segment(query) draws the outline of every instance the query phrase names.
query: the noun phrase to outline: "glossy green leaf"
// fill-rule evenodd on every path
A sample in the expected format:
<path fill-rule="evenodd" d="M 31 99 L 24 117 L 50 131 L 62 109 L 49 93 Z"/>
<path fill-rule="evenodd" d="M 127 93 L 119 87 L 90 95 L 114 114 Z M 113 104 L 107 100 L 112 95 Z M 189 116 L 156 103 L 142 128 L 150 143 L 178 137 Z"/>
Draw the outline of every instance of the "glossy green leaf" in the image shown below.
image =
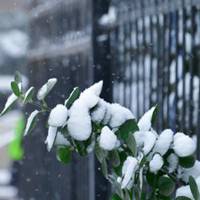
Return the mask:
<path fill-rule="evenodd" d="M 180 196 L 175 199 L 177 200 L 192 200 L 189 198 L 184 196 Z"/>
<path fill-rule="evenodd" d="M 56 84 L 57 83 L 57 79 L 56 78 L 52 78 L 48 80 L 39 90 L 37 94 L 37 99 L 41 101 L 43 101 L 48 94 L 49 94 Z"/>
<path fill-rule="evenodd" d="M 114 194 L 111 199 L 112 200 L 123 200 L 116 194 Z"/>
<path fill-rule="evenodd" d="M 24 101 L 22 102 L 26 103 L 32 101 L 32 100 L 34 93 L 34 87 L 30 87 L 25 94 L 24 99 Z"/>
<path fill-rule="evenodd" d="M 17 82 L 13 81 L 11 83 L 11 87 L 14 94 L 18 97 L 21 95 L 21 92 Z"/>
<path fill-rule="evenodd" d="M 117 150 L 114 150 L 110 152 L 110 160 L 112 164 L 114 167 L 118 167 L 120 164 L 120 159 L 119 154 Z"/>
<path fill-rule="evenodd" d="M 129 134 L 133 134 L 135 131 L 139 130 L 138 126 L 137 125 L 137 121 L 136 123 L 135 119 L 129 119 L 131 120 L 127 120 L 124 124 L 121 125 L 116 133 L 118 135 L 119 135 L 120 138 L 124 140 L 127 140 L 129 136 Z"/>
<path fill-rule="evenodd" d="M 156 120 L 159 110 L 159 106 L 157 105 L 156 105 L 151 119 L 151 123 L 154 124 Z"/>
<path fill-rule="evenodd" d="M 76 148 L 78 152 L 81 156 L 85 156 L 87 154 L 87 150 L 85 145 L 84 142 L 80 141 L 75 141 L 76 147 Z"/>
<path fill-rule="evenodd" d="M 77 87 L 75 87 L 71 93 L 69 97 L 65 102 L 65 106 L 68 108 L 72 107 L 71 106 L 74 102 L 76 100 L 79 98 L 80 94 L 81 93 L 79 88 Z"/>
<path fill-rule="evenodd" d="M 39 113 L 39 112 L 40 111 L 36 110 L 32 112 L 28 118 L 27 121 L 24 133 L 24 136 L 31 132 L 32 130 L 35 126 L 37 117 Z"/>
<path fill-rule="evenodd" d="M 108 168 L 106 160 L 104 159 L 101 164 L 101 167 L 103 175 L 107 178 L 108 174 Z"/>
<path fill-rule="evenodd" d="M 58 161 L 59 161 L 65 164 L 69 163 L 71 159 L 71 152 L 70 147 L 66 147 L 66 146 L 64 147 L 58 147 L 57 150 L 56 154 L 57 156 Z"/>
<path fill-rule="evenodd" d="M 193 196 L 195 200 L 200 200 L 200 196 L 197 184 L 195 180 L 191 175 L 189 178 L 189 185 Z"/>
<path fill-rule="evenodd" d="M 4 115 L 13 105 L 17 100 L 19 98 L 14 94 L 13 94 L 9 96 L 1 113 L 0 112 L 0 116 Z"/>
<path fill-rule="evenodd" d="M 128 147 L 132 153 L 133 156 L 136 156 L 137 152 L 137 145 L 134 137 L 133 134 L 129 134 L 129 135 L 125 142 L 126 142 L 126 143 Z"/>
<path fill-rule="evenodd" d="M 105 158 L 106 160 L 106 158 L 108 154 L 107 152 L 99 147 L 99 145 L 96 145 L 95 148 L 95 154 L 100 163 L 102 163 Z"/>
<path fill-rule="evenodd" d="M 179 158 L 179 163 L 182 167 L 186 168 L 190 168 L 194 166 L 192 165 L 194 165 L 196 160 L 194 155 L 190 155 L 192 156 L 182 157 Z"/>
<path fill-rule="evenodd" d="M 154 188 L 155 187 L 157 186 L 158 179 L 158 175 L 155 174 L 148 171 L 146 175 L 146 178 L 149 185 Z"/>
<path fill-rule="evenodd" d="M 175 188 L 175 184 L 173 180 L 169 177 L 165 175 L 160 177 L 159 176 L 158 185 L 159 193 L 165 196 L 169 196 L 173 193 Z"/>

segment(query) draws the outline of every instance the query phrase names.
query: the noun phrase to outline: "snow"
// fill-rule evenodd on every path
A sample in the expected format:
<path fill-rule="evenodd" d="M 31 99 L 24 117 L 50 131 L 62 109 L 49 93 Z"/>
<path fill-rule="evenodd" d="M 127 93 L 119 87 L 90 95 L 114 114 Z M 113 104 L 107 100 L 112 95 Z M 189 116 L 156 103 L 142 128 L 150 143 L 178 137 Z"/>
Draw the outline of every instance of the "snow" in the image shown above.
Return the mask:
<path fill-rule="evenodd" d="M 188 186 L 183 186 L 177 189 L 176 193 L 176 197 L 182 196 L 190 198 L 191 200 L 195 200 L 194 199 L 189 186 L 187 185 Z"/>
<path fill-rule="evenodd" d="M 106 113 L 107 109 L 107 103 L 102 99 L 100 99 L 98 103 L 96 108 L 91 112 L 91 118 L 93 122 L 97 122 L 98 123 L 102 122 Z"/>
<path fill-rule="evenodd" d="M 124 163 L 123 162 L 122 173 L 122 177 L 121 188 L 123 189 L 127 188 L 127 187 L 132 180 L 133 178 L 134 180 L 134 174 L 138 167 L 138 160 L 135 158 L 131 156 L 128 156 Z"/>
<path fill-rule="evenodd" d="M 61 145 L 66 146 L 70 146 L 70 142 L 67 140 L 68 139 L 64 137 L 62 133 L 58 131 L 57 134 L 55 141 L 55 145 L 59 145 L 58 146 L 60 145 L 63 146 Z"/>
<path fill-rule="evenodd" d="M 64 105 L 60 104 L 57 105 L 51 110 L 48 121 L 49 126 L 60 127 L 64 125 L 66 123 L 68 115 L 68 111 L 66 107 Z"/>
<path fill-rule="evenodd" d="M 28 37 L 26 33 L 19 30 L 13 30 L 3 33 L 0 34 L 0 46 L 2 49 L 2 50 L 6 52 L 9 56 L 17 58 L 25 55 L 27 51 L 28 43 Z"/>
<path fill-rule="evenodd" d="M 0 185 L 4 185 L 9 184 L 12 179 L 12 175 L 10 171 L 11 170 L 5 169 L 0 169 Z"/>
<path fill-rule="evenodd" d="M 47 83 L 42 86 L 39 90 L 37 94 L 38 101 L 39 100 L 43 100 L 48 94 L 50 92 L 57 82 L 57 79 L 56 78 L 52 78 L 48 80 Z"/>
<path fill-rule="evenodd" d="M 75 139 L 81 141 L 87 140 L 90 136 L 92 131 L 92 126 L 90 114 L 90 109 L 97 105 L 100 99 L 99 96 L 102 90 L 103 85 L 103 81 L 99 81 L 83 91 L 80 96 L 73 104 L 70 109 L 69 114 L 68 126 L 69 134 Z"/>
<path fill-rule="evenodd" d="M 111 104 L 107 102 L 105 102 L 106 110 L 103 121 L 101 122 L 106 125 L 107 124 L 108 124 L 111 118 L 111 109 L 110 108 Z"/>
<path fill-rule="evenodd" d="M 176 197 L 183 196 L 190 198 L 192 200 L 194 200 L 192 193 L 190 189 L 190 186 L 188 185 L 184 186 L 183 186 L 177 189 L 176 193 Z M 198 188 L 199 191 L 200 189 L 200 177 L 197 177 L 195 180 L 197 184 Z"/>
<path fill-rule="evenodd" d="M 144 144 L 143 151 L 146 156 L 152 149 L 154 145 L 156 140 L 156 135 L 155 137 L 154 133 L 150 132 L 145 132 L 146 134 L 145 133 Z"/>
<path fill-rule="evenodd" d="M 72 137 L 73 138 L 77 140 L 82 141 L 86 140 L 90 137 L 92 130 L 91 118 L 90 117 L 88 108 L 85 105 L 81 100 L 82 99 L 77 99 L 73 104 L 70 109 L 69 119 L 67 125 L 68 123 L 68 129 L 69 133 Z"/>
<path fill-rule="evenodd" d="M 94 84 L 90 87 L 84 90 L 81 94 L 79 98 L 80 101 L 88 107 L 88 109 L 90 109 L 94 107 L 98 102 L 100 98 L 99 97 L 100 94 L 102 90 L 103 85 L 103 81 L 100 81 Z"/>
<path fill-rule="evenodd" d="M 8 98 L 2 111 L 0 114 L 0 116 L 4 114 L 9 108 L 9 107 L 13 105 L 18 98 L 15 94 L 11 94 Z"/>
<path fill-rule="evenodd" d="M 109 130 L 111 129 L 107 126 L 104 126 L 101 131 L 101 133 L 99 139 L 99 144 L 102 149 L 110 151 L 114 149 L 116 147 L 117 141 L 117 137 L 112 130 Z"/>
<path fill-rule="evenodd" d="M 115 103 L 114 103 L 110 105 L 111 118 L 109 124 L 112 128 L 117 128 L 123 124 L 125 122 L 130 119 L 134 119 L 135 118 L 131 111 L 128 109 L 124 107 L 119 104 Z"/>
<path fill-rule="evenodd" d="M 99 24 L 104 26 L 108 25 L 112 25 L 116 22 L 117 18 L 116 8 L 112 6 L 110 6 L 107 14 L 105 14 L 100 18 L 99 23 Z"/>
<path fill-rule="evenodd" d="M 167 161 L 169 165 L 168 168 L 169 173 L 171 173 L 175 171 L 178 166 L 178 162 L 179 162 L 177 155 L 173 153 L 172 153 L 167 157 Z"/>
<path fill-rule="evenodd" d="M 91 92 L 92 93 L 97 96 L 101 96 L 100 95 L 102 91 L 103 85 L 103 81 L 102 80 L 98 82 L 89 87 L 90 88 L 85 89 L 83 93 Z"/>
<path fill-rule="evenodd" d="M 183 133 L 177 132 L 179 133 L 176 133 L 174 137 L 174 141 L 173 148 L 176 154 L 180 157 L 184 157 L 192 155 L 195 151 L 196 150 L 195 147 L 196 147 L 195 142 L 192 140 L 193 139 Z"/>
<path fill-rule="evenodd" d="M 31 126 L 36 116 L 37 116 L 39 112 L 40 111 L 36 110 L 32 112 L 29 117 L 27 121 L 24 133 L 24 136 L 26 136 L 31 128 Z"/>
<path fill-rule="evenodd" d="M 47 144 L 47 149 L 49 152 L 52 148 L 54 144 L 54 142 L 56 138 L 57 131 L 57 127 L 54 127 L 50 126 L 48 130 L 48 135 L 46 139 L 45 144 Z"/>
<path fill-rule="evenodd" d="M 182 168 L 182 174 L 180 178 L 185 182 L 187 183 L 189 179 L 189 176 L 193 176 L 194 178 L 199 177 L 200 177 L 200 163 L 199 161 L 195 161 L 195 163 L 193 167 L 189 168 L 185 169 L 187 168 Z"/>
<path fill-rule="evenodd" d="M 173 131 L 171 129 L 167 129 L 163 131 L 162 132 L 159 136 L 154 147 L 153 152 L 156 152 L 160 154 L 161 155 L 163 155 L 168 151 L 173 140 Z"/>
<path fill-rule="evenodd" d="M 143 115 L 140 119 L 138 123 L 139 130 L 143 131 L 147 131 L 150 130 L 151 126 L 151 123 L 152 117 L 156 107 L 153 107 Z"/>
<path fill-rule="evenodd" d="M 1 92 L 5 92 L 10 91 L 10 85 L 13 80 L 13 76 L 5 75 L 0 75 L 1 84 L 0 85 L 0 90 Z"/>
<path fill-rule="evenodd" d="M 149 164 L 149 167 L 151 172 L 156 174 L 162 167 L 164 163 L 163 158 L 160 156 L 161 155 L 156 153 L 153 157 Z"/>
<path fill-rule="evenodd" d="M 153 132 L 149 131 L 136 131 L 133 135 L 136 141 L 137 146 L 139 147 L 143 147 L 142 152 L 146 155 L 151 151 L 155 144 L 156 140 L 156 136 Z"/>
<path fill-rule="evenodd" d="M 0 188 L 0 199 L 12 199 L 16 198 L 18 192 L 16 187 L 12 186 L 5 186 L 1 185 Z"/>

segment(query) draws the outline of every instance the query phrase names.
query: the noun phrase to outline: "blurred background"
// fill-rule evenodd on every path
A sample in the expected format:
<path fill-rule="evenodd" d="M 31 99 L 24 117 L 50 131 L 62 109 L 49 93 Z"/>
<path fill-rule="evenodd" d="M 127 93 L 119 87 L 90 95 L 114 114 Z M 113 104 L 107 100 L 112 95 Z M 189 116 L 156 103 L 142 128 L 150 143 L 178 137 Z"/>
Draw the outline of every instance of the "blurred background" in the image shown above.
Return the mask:
<path fill-rule="evenodd" d="M 155 128 L 159 131 L 164 128 L 169 127 L 176 131 L 183 131 L 195 139 L 197 146 L 197 157 L 200 157 L 200 45 L 200 0 L 103 0 L 0 0 L 0 109 L 2 109 L 7 98 L 11 92 L 10 85 L 16 70 L 23 74 L 23 84 L 25 88 L 32 86 L 39 88 L 51 77 L 57 77 L 59 81 L 55 89 L 48 98 L 48 102 L 52 107 L 56 104 L 63 101 L 75 85 L 83 89 L 98 80 L 104 79 L 104 87 L 102 95 L 107 101 L 118 102 L 130 108 L 138 119 L 152 105 L 158 104 L 160 110 L 158 120 Z M 0 119 L 0 200 L 109 200 L 111 188 L 101 175 L 98 163 L 92 154 L 84 159 L 74 153 L 72 163 L 66 166 L 58 163 L 53 152 L 48 153 L 44 143 L 47 133 L 44 123 L 47 116 L 42 117 L 38 126 L 31 136 L 22 139 L 25 120 L 33 107 L 22 108 L 18 105 L 10 112 Z"/>

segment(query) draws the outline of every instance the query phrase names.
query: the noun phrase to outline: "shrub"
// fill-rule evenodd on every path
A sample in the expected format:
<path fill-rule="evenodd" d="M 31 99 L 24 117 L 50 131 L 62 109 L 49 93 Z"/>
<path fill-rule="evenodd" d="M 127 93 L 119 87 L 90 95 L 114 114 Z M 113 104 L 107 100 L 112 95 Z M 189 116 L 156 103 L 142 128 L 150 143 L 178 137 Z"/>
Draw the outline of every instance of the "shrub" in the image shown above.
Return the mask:
<path fill-rule="evenodd" d="M 157 105 L 148 110 L 138 121 L 130 110 L 116 103 L 109 103 L 99 97 L 102 89 L 103 84 L 102 80 L 81 92 L 77 86 L 63 104 L 59 104 L 50 109 L 45 100 L 46 96 L 50 93 L 57 81 L 55 78 L 48 80 L 35 95 L 35 90 L 33 86 L 24 93 L 19 73 L 11 84 L 13 94 L 9 97 L 1 114 L 2 117 L 12 106 L 15 102 L 19 101 L 23 104 L 33 104 L 38 108 L 29 115 L 23 135 L 29 135 L 36 125 L 38 116 L 45 111 L 49 114 L 48 123 L 48 135 L 45 142 L 49 152 L 55 146 L 57 159 L 64 164 L 70 162 L 70 157 L 72 152 L 76 152 L 83 156 L 88 154 L 94 152 L 101 165 L 101 169 L 105 177 L 112 185 L 114 193 L 111 200 L 119 200 L 172 199 L 182 200 L 191 199 L 199 200 L 200 174 L 200 162 L 196 160 L 195 155 L 196 144 L 190 137 L 181 132 L 175 133 L 169 129 L 164 130 L 159 134 L 152 128 L 158 109 Z M 110 167 L 108 168 L 108 162 Z"/>

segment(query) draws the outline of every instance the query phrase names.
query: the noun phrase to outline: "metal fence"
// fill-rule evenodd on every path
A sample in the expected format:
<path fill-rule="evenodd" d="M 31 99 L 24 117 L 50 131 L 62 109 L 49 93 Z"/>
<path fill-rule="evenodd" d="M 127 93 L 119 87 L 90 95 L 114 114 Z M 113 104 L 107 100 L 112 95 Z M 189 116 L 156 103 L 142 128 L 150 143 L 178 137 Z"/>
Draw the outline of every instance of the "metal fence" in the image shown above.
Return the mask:
<path fill-rule="evenodd" d="M 165 0 L 159 1 L 154 0 L 144 1 L 128 1 L 125 3 L 119 2 L 116 7 L 117 13 L 116 27 L 110 31 L 111 45 L 114 53 L 112 54 L 113 68 L 113 91 L 115 100 L 131 108 L 138 118 L 151 106 L 157 104 L 159 105 L 159 113 L 157 126 L 158 130 L 169 127 L 176 131 L 184 131 L 190 135 L 198 135 L 200 130 L 200 89 L 200 62 L 199 58 L 200 48 L 200 1 Z"/>
<path fill-rule="evenodd" d="M 199 134 L 200 128 L 200 54 L 200 1 L 161 0 L 126 0 L 122 1 L 116 0 L 92 0 L 52 0 L 47 2 L 33 0 L 30 4 L 30 26 L 31 46 L 28 56 L 28 61 L 26 69 L 30 79 L 30 84 L 40 87 L 45 79 L 55 75 L 59 80 L 56 90 L 49 98 L 50 105 L 54 105 L 58 100 L 63 101 L 63 94 L 68 94 L 74 85 L 78 85 L 82 88 L 99 79 L 104 79 L 103 97 L 107 100 L 118 102 L 130 108 L 137 117 L 141 116 L 152 105 L 158 104 L 160 109 L 157 126 L 158 130 L 169 127 L 176 131 L 179 130 L 191 135 L 197 135 L 198 145 L 200 138 Z M 46 132 L 43 128 L 43 121 L 33 135 L 25 141 L 26 155 L 20 167 L 21 175 L 20 188 L 21 196 L 25 199 L 33 198 L 43 200 L 49 199 L 56 200 L 66 199 L 81 200 L 108 199 L 109 193 L 108 185 L 99 173 L 98 164 L 91 154 L 86 160 L 74 154 L 72 163 L 68 166 L 63 166 L 56 162 L 53 154 L 49 156 L 42 142 L 46 136 Z"/>

